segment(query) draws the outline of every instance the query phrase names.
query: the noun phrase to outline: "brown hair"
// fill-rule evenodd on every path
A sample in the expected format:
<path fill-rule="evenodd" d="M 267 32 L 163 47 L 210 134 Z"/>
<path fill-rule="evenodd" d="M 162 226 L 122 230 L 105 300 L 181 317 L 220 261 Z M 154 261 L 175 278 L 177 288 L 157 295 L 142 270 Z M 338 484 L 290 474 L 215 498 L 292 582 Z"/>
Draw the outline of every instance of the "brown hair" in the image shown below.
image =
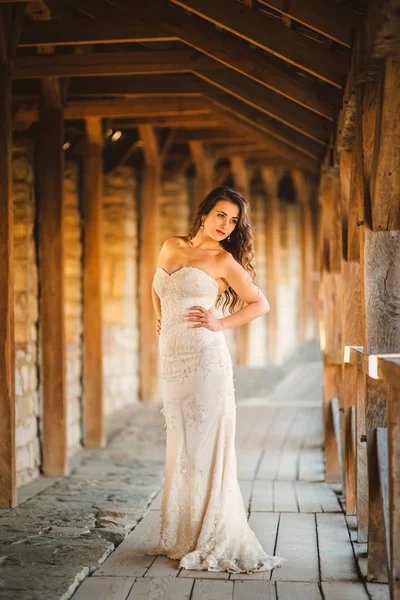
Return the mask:
<path fill-rule="evenodd" d="M 201 224 L 201 217 L 208 214 L 214 207 L 219 200 L 226 200 L 233 203 L 239 207 L 239 214 L 238 221 L 230 235 L 230 241 L 226 238 L 220 242 L 221 246 L 233 256 L 237 262 L 243 266 L 245 270 L 249 272 L 253 281 L 257 272 L 251 263 L 254 256 L 254 241 L 252 229 L 248 216 L 249 208 L 248 201 L 237 191 L 225 186 L 220 186 L 211 191 L 200 204 L 193 218 L 191 227 L 187 237 L 189 242 L 197 233 Z M 243 306 L 244 302 L 230 286 L 217 300 L 216 305 L 218 307 L 222 305 L 223 309 L 227 308 L 231 314 Z"/>

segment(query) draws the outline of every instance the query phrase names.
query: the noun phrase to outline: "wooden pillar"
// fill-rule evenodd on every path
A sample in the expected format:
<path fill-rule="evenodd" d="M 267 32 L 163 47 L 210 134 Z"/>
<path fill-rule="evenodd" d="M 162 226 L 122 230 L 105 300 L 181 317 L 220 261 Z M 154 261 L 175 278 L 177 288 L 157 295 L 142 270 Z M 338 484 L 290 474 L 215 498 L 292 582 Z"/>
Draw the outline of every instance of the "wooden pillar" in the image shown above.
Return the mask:
<path fill-rule="evenodd" d="M 210 150 L 203 142 L 194 140 L 189 142 L 190 151 L 195 164 L 196 172 L 194 183 L 193 214 L 195 213 L 199 205 L 210 192 L 214 189 L 213 180 L 214 160 Z"/>
<path fill-rule="evenodd" d="M 363 141 L 363 171 L 366 193 L 360 206 L 360 263 L 363 318 L 364 347 L 366 354 L 393 353 L 400 352 L 400 242 L 400 210 L 399 206 L 400 178 L 398 167 L 400 156 L 400 100 L 398 92 L 400 84 L 400 62 L 388 57 L 382 69 L 380 80 L 375 84 L 360 84 L 356 90 L 356 108 L 357 134 Z M 386 581 L 388 576 L 383 533 L 383 517 L 375 470 L 377 464 L 375 439 L 377 427 L 386 426 L 386 390 L 382 382 L 376 382 L 366 376 L 364 383 L 367 426 L 368 475 L 369 483 L 368 544 L 368 580 Z"/>
<path fill-rule="evenodd" d="M 320 195 L 322 213 L 321 218 L 320 248 L 321 264 L 320 309 L 321 349 L 324 355 L 324 437 L 326 481 L 335 482 L 341 479 L 339 450 L 335 435 L 331 403 L 332 397 L 337 397 L 339 401 L 339 409 L 342 422 L 343 410 L 341 371 L 342 339 L 341 330 L 341 285 L 340 272 L 341 240 L 340 205 L 340 195 L 339 180 L 335 173 L 330 176 L 322 176 Z M 341 421 L 341 433 L 344 425 Z"/>
<path fill-rule="evenodd" d="M 10 64 L 6 45 L 10 25 L 11 9 L 7 8 L 0 11 L 0 171 L 0 270 L 2 281 L 2 286 L 0 294 L 0 345 L 2 350 L 0 354 L 0 465 L 0 508 L 11 508 L 17 504 L 16 478 L 15 417 L 15 385 L 14 308 L 13 261 L 13 210 L 11 162 L 12 158 L 12 140 L 11 87 Z"/>
<path fill-rule="evenodd" d="M 106 442 L 104 412 L 103 383 L 103 315 L 102 275 L 103 251 L 103 139 L 101 119 L 95 118 L 86 118 L 87 144 L 84 163 L 84 202 L 83 219 L 84 241 L 84 262 L 83 279 L 84 301 L 83 311 L 84 331 L 84 399 L 83 433 L 84 445 L 91 448 L 104 447 Z"/>
<path fill-rule="evenodd" d="M 313 253 L 312 225 L 311 216 L 310 195 L 309 193 L 310 189 L 305 178 L 304 172 L 296 169 L 291 172 L 291 175 L 296 191 L 299 208 L 300 260 L 301 275 L 298 328 L 298 335 L 300 340 L 304 341 L 308 339 L 309 325 L 312 319 L 312 307 L 311 303 L 312 289 Z"/>
<path fill-rule="evenodd" d="M 342 248 L 341 265 L 342 287 L 342 342 L 343 348 L 347 346 L 362 346 L 362 324 L 361 301 L 359 245 L 357 221 L 358 201 L 359 187 L 358 174 L 360 156 L 358 140 L 354 145 L 353 152 L 341 151 L 340 158 L 341 209 L 342 217 Z M 357 372 L 352 365 L 342 362 L 344 423 L 344 480 L 345 506 L 347 514 L 356 514 L 357 494 L 355 460 L 352 435 L 352 407 L 357 407 Z"/>
<path fill-rule="evenodd" d="M 48 106 L 42 98 L 40 109 L 38 157 L 39 209 L 39 266 L 40 288 L 40 332 L 43 403 L 43 473 L 49 476 L 59 476 L 67 474 L 66 381 L 65 333 L 64 314 L 64 288 L 63 223 L 63 188 L 64 164 L 62 147 L 64 142 L 63 117 L 63 109 L 59 106 Z"/>
<path fill-rule="evenodd" d="M 231 159 L 231 167 L 234 178 L 235 186 L 242 195 L 250 202 L 250 187 L 249 178 L 245 161 L 241 156 L 233 156 Z M 244 366 L 248 364 L 250 348 L 250 329 L 248 323 L 237 328 L 236 335 L 236 348 L 237 346 L 236 360 L 237 364 Z"/>
<path fill-rule="evenodd" d="M 280 214 L 278 192 L 279 173 L 276 169 L 269 167 L 263 167 L 260 169 L 266 191 L 266 212 L 265 217 L 266 221 L 265 225 L 266 229 L 266 261 L 267 283 L 267 296 L 270 306 L 270 310 L 267 316 L 267 336 L 268 358 L 272 363 L 276 363 L 277 359 L 278 335 L 278 287 L 280 260 Z"/>
<path fill-rule="evenodd" d="M 158 372 L 158 336 L 156 330 L 156 320 L 152 300 L 152 281 L 156 268 L 160 247 L 160 212 L 159 208 L 160 200 L 161 171 L 158 144 L 154 128 L 150 125 L 139 126 L 139 134 L 144 146 L 145 164 L 142 183 L 140 250 L 140 324 L 141 328 L 140 335 L 140 396 L 142 400 L 149 401 L 153 400 L 157 394 Z"/>

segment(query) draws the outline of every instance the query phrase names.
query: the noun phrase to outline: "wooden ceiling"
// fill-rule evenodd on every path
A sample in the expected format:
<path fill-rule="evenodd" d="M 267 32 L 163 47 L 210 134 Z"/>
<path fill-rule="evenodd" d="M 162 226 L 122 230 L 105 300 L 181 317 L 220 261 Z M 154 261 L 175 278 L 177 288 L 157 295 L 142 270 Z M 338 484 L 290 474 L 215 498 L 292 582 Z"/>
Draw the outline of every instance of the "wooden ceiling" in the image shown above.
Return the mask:
<path fill-rule="evenodd" d="M 105 129 L 120 128 L 129 144 L 136 144 L 135 130 L 141 123 L 153 123 L 164 140 L 169 140 L 165 151 L 175 156 L 189 154 L 188 146 L 193 139 L 203 142 L 222 159 L 238 154 L 251 160 L 292 165 L 317 173 L 334 134 L 350 64 L 354 33 L 363 20 L 363 1 L 310 0 L 149 0 L 142 2 L 127 0 L 57 0 L 22 2 L 15 0 L 14 14 L 19 17 L 19 41 L 12 67 L 15 129 L 24 129 L 37 120 L 39 98 L 57 83 L 65 108 L 65 116 L 71 131 L 79 131 L 79 121 L 89 117 L 103 117 Z"/>

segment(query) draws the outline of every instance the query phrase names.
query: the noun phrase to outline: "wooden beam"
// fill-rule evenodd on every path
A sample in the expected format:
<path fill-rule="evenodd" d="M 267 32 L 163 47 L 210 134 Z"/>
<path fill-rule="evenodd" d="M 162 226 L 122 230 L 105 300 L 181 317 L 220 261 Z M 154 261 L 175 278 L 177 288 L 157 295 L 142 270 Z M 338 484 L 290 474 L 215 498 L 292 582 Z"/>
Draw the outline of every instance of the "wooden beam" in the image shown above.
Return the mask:
<path fill-rule="evenodd" d="M 220 64 L 233 69 L 309 109 L 330 119 L 335 119 L 341 103 L 341 92 L 329 86 L 298 76 L 293 68 L 270 55 L 259 56 L 243 41 L 234 39 L 222 31 L 217 39 L 213 25 L 201 20 L 195 21 L 183 13 L 179 14 L 168 6 L 164 6 L 162 10 L 155 8 L 152 14 L 142 21 L 128 16 L 122 18 L 106 19 L 80 19 L 69 22 L 57 21 L 25 24 L 20 46 L 27 47 L 42 44 L 56 45 L 105 43 L 143 41 L 175 40 L 179 39 L 186 44 L 215 59 L 215 64 Z M 135 6 L 135 12 L 142 11 L 147 7 Z"/>
<path fill-rule="evenodd" d="M 340 89 L 344 86 L 346 75 L 350 66 L 348 60 L 315 42 L 290 29 L 281 26 L 263 15 L 237 3 L 232 4 L 229 0 L 219 0 L 218 4 L 210 0 L 171 0 L 176 4 L 215 24 L 232 33 L 306 72 Z"/>
<path fill-rule="evenodd" d="M 107 18 L 62 20 L 44 21 L 27 23 L 23 31 L 20 42 L 20 47 L 73 45 L 98 44 L 133 42 L 176 41 L 178 37 L 169 35 L 158 28 L 134 18 L 122 17 Z"/>
<path fill-rule="evenodd" d="M 84 96 L 104 96 L 108 95 L 115 96 L 148 96 L 148 95 L 165 97 L 172 96 L 187 96 L 189 95 L 198 96 L 208 89 L 209 85 L 202 82 L 196 76 L 191 74 L 179 75 L 169 74 L 159 75 L 155 74 L 150 77 L 146 75 L 141 75 L 122 77 L 124 76 L 79 78 L 70 80 L 68 92 L 70 98 L 75 95 Z"/>
<path fill-rule="evenodd" d="M 63 110 L 58 108 L 47 108 L 42 104 L 40 114 L 38 158 L 39 207 L 40 223 L 39 248 L 39 272 L 41 291 L 40 298 L 41 330 L 40 334 L 42 366 L 43 418 L 43 473 L 48 476 L 62 476 L 68 473 L 67 452 L 66 382 L 64 299 L 63 202 L 63 189 L 64 163 L 62 146 L 64 142 L 63 135 Z"/>
<path fill-rule="evenodd" d="M 207 93 L 207 97 L 211 100 L 212 104 L 221 108 L 231 113 L 255 128 L 266 134 L 273 139 L 283 143 L 308 157 L 317 161 L 321 158 L 324 148 L 321 144 L 310 139 L 288 127 L 282 123 L 265 115 L 259 111 L 253 109 L 244 103 L 228 95 L 223 96 L 221 95 Z"/>
<path fill-rule="evenodd" d="M 141 125 L 150 124 L 154 127 L 161 128 L 166 128 L 174 127 L 184 129 L 208 129 L 211 127 L 217 129 L 224 127 L 217 118 L 210 115 L 204 115 L 185 117 L 184 115 L 180 117 L 176 116 L 171 117 L 167 116 L 163 117 L 140 117 L 136 118 L 132 117 L 129 121 L 121 121 L 115 120 L 115 124 L 121 129 L 135 129 Z"/>
<path fill-rule="evenodd" d="M 373 167 L 371 175 L 371 196 L 372 228 L 376 231 L 400 230 L 400 171 L 399 167 L 400 153 L 400 60 L 391 57 L 386 59 L 384 67 L 380 108 L 374 143 Z"/>
<path fill-rule="evenodd" d="M 0 271 L 2 275 L 3 284 L 0 296 L 0 343 L 2 350 L 0 357 L 0 438 L 2 442 L 0 448 L 0 508 L 11 508 L 16 506 L 17 502 L 16 475 L 16 467 L 15 360 L 14 313 L 13 216 L 12 173 L 11 163 L 12 159 L 12 147 L 11 124 L 12 120 L 11 105 L 11 87 L 9 47 L 7 47 L 8 35 L 11 19 L 11 10 L 3 6 L 0 10 L 0 86 L 2 91 L 0 95 L 0 242 L 1 249 L 0 256 Z"/>
<path fill-rule="evenodd" d="M 231 170 L 233 174 L 234 182 L 235 186 L 239 191 L 249 202 L 251 207 L 250 190 L 250 182 L 249 173 L 244 158 L 240 156 L 232 156 L 230 160 Z M 237 364 L 243 366 L 248 365 L 250 350 L 250 330 L 249 323 L 243 324 L 236 331 L 236 346 L 237 350 L 236 355 Z"/>
<path fill-rule="evenodd" d="M 201 70 L 196 69 L 194 74 L 219 89 L 230 94 L 239 100 L 275 119 L 287 126 L 316 141 L 327 143 L 332 132 L 332 123 L 326 119 L 291 101 L 274 91 L 251 80 L 246 76 L 226 70 L 221 71 Z"/>
<path fill-rule="evenodd" d="M 177 131 L 176 138 L 176 143 L 184 143 L 192 140 L 196 140 L 206 142 L 213 144 L 224 143 L 238 143 L 242 141 L 248 141 L 243 136 L 239 136 L 236 132 L 227 128 L 212 128 L 197 129 L 194 128 L 190 129 L 181 129 Z"/>
<path fill-rule="evenodd" d="M 103 305 L 102 282 L 103 247 L 103 158 L 102 154 L 104 139 L 101 122 L 98 118 L 86 119 L 87 146 L 84 158 L 83 186 L 84 192 L 83 229 L 84 233 L 83 310 L 84 332 L 83 340 L 84 346 L 84 398 L 83 435 L 85 447 L 94 448 L 104 447 L 106 442 L 105 430 L 103 384 Z"/>
<path fill-rule="evenodd" d="M 12 74 L 14 79 L 40 78 L 45 76 L 62 77 L 86 77 L 99 75 L 108 76 L 174 73 L 189 72 L 196 68 L 203 69 L 214 69 L 216 64 L 213 59 L 203 55 L 196 51 L 187 50 L 151 51 L 97 53 L 48 55 L 44 56 L 21 56 L 15 60 Z M 217 67 L 223 69 L 223 66 Z"/>
<path fill-rule="evenodd" d="M 326 2 L 319 2 L 317 3 L 312 0 L 290 0 L 288 3 L 283 0 L 259 0 L 262 5 L 268 6 L 278 11 L 287 17 L 348 48 L 351 48 L 352 40 L 352 29 L 357 28 L 362 19 L 362 15 L 360 15 L 343 4 L 338 4 Z"/>
<path fill-rule="evenodd" d="M 246 135 L 251 139 L 269 147 L 269 152 L 267 158 L 271 153 L 292 161 L 295 166 L 299 167 L 311 172 L 318 171 L 319 167 L 318 162 L 304 155 L 288 145 L 267 135 L 255 127 L 237 117 L 237 116 L 223 110 L 217 110 L 215 107 L 214 112 L 215 116 L 219 118 L 221 123 L 233 128 L 238 132 L 241 132 Z M 258 152 L 254 158 L 262 159 L 264 157 L 262 152 Z"/>
<path fill-rule="evenodd" d="M 139 127 L 139 136 L 143 143 L 145 162 L 142 184 L 140 246 L 140 287 L 139 291 L 140 299 L 141 330 L 140 335 L 140 398 L 144 401 L 153 401 L 157 391 L 158 380 L 157 376 L 158 370 L 158 336 L 156 332 L 155 315 L 152 300 L 152 281 L 156 267 L 160 248 L 160 214 L 159 205 L 160 201 L 161 171 L 158 143 L 154 129 L 151 125 L 144 125 Z"/>

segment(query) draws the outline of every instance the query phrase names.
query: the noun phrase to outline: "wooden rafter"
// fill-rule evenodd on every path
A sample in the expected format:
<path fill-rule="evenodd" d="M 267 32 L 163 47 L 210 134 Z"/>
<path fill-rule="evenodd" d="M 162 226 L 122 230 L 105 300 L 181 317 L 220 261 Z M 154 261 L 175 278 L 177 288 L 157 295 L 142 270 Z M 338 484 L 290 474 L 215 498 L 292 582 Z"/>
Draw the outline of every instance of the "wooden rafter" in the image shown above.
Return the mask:
<path fill-rule="evenodd" d="M 291 69 L 285 68 L 285 64 L 272 56 L 255 54 L 243 40 L 233 38 L 222 31 L 217 37 L 213 25 L 203 20 L 191 18 L 179 11 L 164 6 L 162 11 L 155 11 L 145 21 L 132 17 L 101 19 L 77 19 L 70 22 L 55 21 L 50 23 L 26 23 L 21 37 L 20 46 L 24 47 L 42 44 L 62 45 L 84 43 L 90 44 L 119 42 L 173 40 L 177 39 L 209 56 L 225 66 L 235 70 L 267 87 L 313 111 L 332 119 L 336 114 L 341 101 L 341 92 L 333 88 L 325 90 L 323 86 L 299 76 Z"/>
<path fill-rule="evenodd" d="M 258 111 L 253 109 L 237 99 L 227 95 L 214 95 L 208 94 L 207 97 L 211 99 L 212 104 L 222 108 L 237 116 L 244 121 L 275 139 L 282 141 L 290 146 L 292 146 L 304 154 L 317 159 L 321 156 L 324 148 L 322 144 L 318 143 L 291 129 L 282 123 L 271 118 Z"/>
<path fill-rule="evenodd" d="M 244 76 L 238 73 L 226 70 L 221 71 L 201 70 L 196 69 L 195 74 L 219 89 L 225 91 L 249 105 L 280 121 L 290 127 L 315 140 L 327 142 L 331 133 L 332 127 L 328 120 L 313 113 L 301 106 L 283 97 L 274 91 L 266 88 Z"/>
<path fill-rule="evenodd" d="M 349 48 L 351 47 L 352 39 L 352 28 L 357 28 L 360 21 L 360 16 L 351 9 L 346 6 L 332 2 L 316 2 L 312 0 L 259 0 L 260 4 L 270 7 L 280 12 L 287 17 Z"/>
<path fill-rule="evenodd" d="M 213 69 L 218 63 L 206 56 L 192 50 L 172 50 L 166 51 L 124 52 L 72 54 L 63 54 L 52 56 L 26 56 L 16 58 L 12 74 L 13 79 L 19 79 L 40 78 L 45 76 L 62 77 L 85 77 L 98 75 L 107 76 L 145 74 L 190 72 L 195 69 Z"/>
<path fill-rule="evenodd" d="M 261 14 L 257 14 L 247 7 L 228 0 L 220 0 L 216 3 L 212 0 L 171 0 L 176 4 L 204 18 L 285 61 L 338 88 L 342 88 L 350 65 L 348 60 L 313 41 L 277 23 Z"/>

